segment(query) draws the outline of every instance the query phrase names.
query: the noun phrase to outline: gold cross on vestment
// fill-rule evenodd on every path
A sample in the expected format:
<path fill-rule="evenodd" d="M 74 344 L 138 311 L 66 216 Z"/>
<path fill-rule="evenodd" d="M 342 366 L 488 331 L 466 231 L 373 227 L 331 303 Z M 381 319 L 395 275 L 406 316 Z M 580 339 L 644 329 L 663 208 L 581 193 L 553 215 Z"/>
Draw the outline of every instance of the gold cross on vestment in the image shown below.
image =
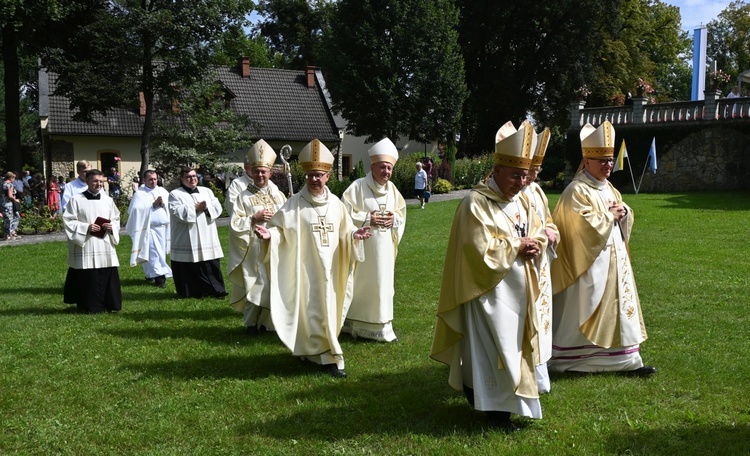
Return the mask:
<path fill-rule="evenodd" d="M 386 217 L 388 214 L 386 210 L 386 205 L 384 204 L 379 204 L 379 208 L 380 210 L 377 214 L 381 216 L 382 217 Z M 379 231 L 383 232 L 387 231 L 387 229 L 384 224 L 380 224 Z"/>
<path fill-rule="evenodd" d="M 321 243 L 322 246 L 329 246 L 329 242 L 328 233 L 332 233 L 334 230 L 333 224 L 326 223 L 325 216 L 318 216 L 318 224 L 311 224 L 313 233 L 320 233 Z"/>
<path fill-rule="evenodd" d="M 251 199 L 252 206 L 263 206 L 263 210 L 269 211 L 273 213 L 275 212 L 275 207 L 274 200 L 272 196 L 268 194 L 258 192 L 253 195 Z"/>

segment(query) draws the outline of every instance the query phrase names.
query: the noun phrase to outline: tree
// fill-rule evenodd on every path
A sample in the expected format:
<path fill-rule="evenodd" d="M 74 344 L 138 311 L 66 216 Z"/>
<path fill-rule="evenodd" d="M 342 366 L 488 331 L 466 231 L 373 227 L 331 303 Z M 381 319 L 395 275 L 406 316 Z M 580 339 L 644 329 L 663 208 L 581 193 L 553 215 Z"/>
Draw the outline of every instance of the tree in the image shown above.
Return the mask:
<path fill-rule="evenodd" d="M 304 69 L 309 65 L 319 65 L 321 57 L 321 48 L 323 37 L 328 33 L 329 21 L 333 6 L 333 2 L 325 0 L 260 0 L 258 4 L 258 11 L 265 19 L 258 24 L 257 28 L 262 36 L 266 38 L 275 57 L 275 66 L 288 69 Z"/>
<path fill-rule="evenodd" d="M 742 72 L 750 69 L 750 4 L 740 0 L 735 0 L 718 15 L 717 19 L 710 21 L 707 26 L 708 32 L 708 38 L 707 53 L 710 58 L 717 62 L 717 67 L 736 77 Z"/>
<path fill-rule="evenodd" d="M 455 28 L 458 20 L 457 11 L 450 0 L 342 0 L 337 5 L 331 24 L 331 31 L 326 42 L 326 57 L 324 61 L 328 85 L 335 107 L 348 120 L 348 127 L 354 134 L 367 137 L 368 141 L 375 141 L 387 136 L 394 140 L 403 137 L 420 141 L 438 140 L 452 142 L 459 127 L 461 107 L 466 95 L 463 64 Z"/>
<path fill-rule="evenodd" d="M 164 170 L 168 179 L 182 167 L 197 164 L 212 170 L 222 163 L 226 152 L 240 150 L 252 145 L 252 125 L 247 117 L 235 114 L 229 108 L 226 94 L 219 85 L 209 78 L 182 90 L 179 99 L 167 101 L 163 100 L 158 103 L 154 134 L 154 166 Z"/>
<path fill-rule="evenodd" d="M 0 19 L 3 71 L 4 107 L 4 131 L 7 168 L 18 172 L 22 167 L 21 153 L 24 135 L 29 136 L 29 132 L 23 132 L 21 119 L 27 112 L 20 111 L 23 96 L 22 85 L 27 82 L 29 72 L 36 67 L 36 55 L 43 46 L 57 37 L 49 33 L 50 29 L 65 19 L 67 27 L 76 27 L 79 21 L 81 11 L 96 7 L 96 1 L 89 2 L 73 0 L 69 1 L 51 0 L 0 0 Z"/>
<path fill-rule="evenodd" d="M 71 98 L 71 107 L 79 110 L 75 116 L 78 120 L 90 120 L 93 112 L 106 114 L 106 110 L 115 107 L 133 108 L 139 105 L 139 97 L 145 108 L 144 124 L 141 141 L 141 174 L 148 168 L 150 160 L 150 142 L 154 124 L 154 109 L 157 98 L 168 100 L 177 99 L 181 87 L 189 86 L 204 77 L 204 71 L 210 59 L 210 52 L 225 30 L 244 23 L 253 6 L 251 0 L 197 0 L 189 2 L 176 2 L 164 0 L 109 0 L 106 9 L 93 16 L 89 24 L 72 31 L 65 47 L 50 50 L 44 57 L 46 66 L 59 75 L 57 93 Z"/>
<path fill-rule="evenodd" d="M 226 30 L 215 45 L 211 52 L 211 63 L 218 65 L 231 66 L 236 65 L 240 57 L 247 57 L 253 67 L 260 68 L 273 68 L 273 53 L 263 37 L 258 34 L 252 35 L 248 35 L 242 27 L 231 27 Z"/>

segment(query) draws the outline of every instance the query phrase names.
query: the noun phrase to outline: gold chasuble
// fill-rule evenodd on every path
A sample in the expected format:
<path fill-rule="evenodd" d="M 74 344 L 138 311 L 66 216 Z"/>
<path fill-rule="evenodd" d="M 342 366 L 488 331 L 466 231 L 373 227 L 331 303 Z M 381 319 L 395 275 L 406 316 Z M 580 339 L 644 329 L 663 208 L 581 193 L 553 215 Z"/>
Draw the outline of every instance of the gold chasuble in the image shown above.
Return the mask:
<path fill-rule="evenodd" d="M 589 342 L 605 348 L 637 345 L 647 338 L 629 256 L 628 243 L 634 218 L 632 210 L 628 207 L 628 215 L 617 224 L 609 208 L 613 203 L 624 204 L 620 193 L 608 181 L 600 182 L 588 176 L 585 171 L 580 171 L 561 196 L 553 212 L 553 218 L 560 231 L 560 243 L 557 251 L 558 257 L 551 265 L 552 284 L 555 297 L 555 314 L 559 311 L 557 302 L 563 303 L 563 292 L 573 285 L 587 287 L 586 298 L 565 299 L 564 306 L 577 306 L 577 321 L 565 323 L 571 328 L 576 326 Z M 592 274 L 605 280 L 579 280 Z M 555 345 L 560 345 L 556 328 Z M 597 289 L 598 282 L 604 285 L 601 289 Z M 594 286 L 584 285 L 592 282 Z"/>
<path fill-rule="evenodd" d="M 431 352 L 431 358 L 450 366 L 449 383 L 455 390 L 462 390 L 465 383 L 462 371 L 462 340 L 472 329 L 467 326 L 465 307 L 480 302 L 484 316 L 493 330 L 492 338 L 498 354 L 494 368 L 499 371 L 507 371 L 515 397 L 536 398 L 538 394 L 534 366 L 539 363 L 539 341 L 535 306 L 539 293 L 536 261 L 518 258 L 522 234 L 517 233 L 518 223 L 506 212 L 511 206 L 521 221 L 528 223 L 526 236 L 538 241 L 541 250 L 547 249 L 547 241 L 542 224 L 525 195 L 519 194 L 509 200 L 501 196 L 492 178 L 487 183 L 478 184 L 458 207 L 454 218 L 445 259 L 435 332 Z M 503 286 L 504 282 L 521 285 L 521 289 Z M 527 414 L 512 406 L 501 409 Z"/>
<path fill-rule="evenodd" d="M 357 229 L 340 200 L 326 189 L 324 196 L 315 199 L 306 186 L 293 196 L 274 215 L 267 225 L 271 235 L 266 258 L 269 265 L 271 316 L 278 336 L 293 354 L 322 365 L 335 363 L 340 370 L 344 368 L 343 352 L 338 339 L 351 298 L 351 280 L 355 262 L 364 260 L 362 241 L 354 240 L 353 234 Z"/>

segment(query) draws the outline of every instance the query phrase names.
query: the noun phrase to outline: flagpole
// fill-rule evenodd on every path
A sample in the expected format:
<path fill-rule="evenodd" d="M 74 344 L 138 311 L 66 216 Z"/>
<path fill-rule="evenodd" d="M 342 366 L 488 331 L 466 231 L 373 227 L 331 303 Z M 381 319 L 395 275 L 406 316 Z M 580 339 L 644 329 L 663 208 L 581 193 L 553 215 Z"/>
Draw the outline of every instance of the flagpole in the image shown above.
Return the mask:
<path fill-rule="evenodd" d="M 642 183 L 643 178 L 645 174 L 646 169 L 651 158 L 652 157 L 648 156 L 646 161 L 644 165 L 644 167 L 640 180 L 638 187 L 636 189 L 636 194 L 638 194 L 638 192 Z"/>
<path fill-rule="evenodd" d="M 636 196 L 638 194 L 639 188 L 640 187 L 636 187 L 634 177 L 632 170 L 632 165 L 629 159 L 629 155 L 625 157 L 628 161 L 628 165 L 629 171 L 635 192 Z"/>

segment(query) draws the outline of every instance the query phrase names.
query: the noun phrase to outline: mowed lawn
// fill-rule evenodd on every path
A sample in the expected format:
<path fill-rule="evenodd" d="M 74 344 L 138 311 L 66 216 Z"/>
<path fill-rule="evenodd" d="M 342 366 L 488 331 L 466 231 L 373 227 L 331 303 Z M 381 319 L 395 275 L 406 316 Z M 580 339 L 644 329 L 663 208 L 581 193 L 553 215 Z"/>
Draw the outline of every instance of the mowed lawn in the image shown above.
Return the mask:
<path fill-rule="evenodd" d="M 66 250 L 64 241 L 0 248 L 0 454 L 151 455 L 349 454 L 354 455 L 444 454 L 513 455 L 729 455 L 750 454 L 750 250 L 747 246 L 750 222 L 750 196 L 747 192 L 624 195 L 636 216 L 630 247 L 649 338 L 641 347 L 645 362 L 660 370 L 648 380 L 611 374 L 553 377 L 552 392 L 542 397 L 544 420 L 516 419 L 525 430 L 509 435 L 485 427 L 482 414 L 471 409 L 447 383 L 447 367 L 428 359 L 446 243 L 457 201 L 429 203 L 424 211 L 411 205 L 396 267 L 395 329 L 400 341 L 387 345 L 341 336 L 349 379 L 339 380 L 317 374 L 316 367 L 293 358 L 272 333 L 253 338 L 243 335 L 241 317 L 223 300 L 177 300 L 171 280 L 165 291 L 145 283 L 141 269 L 127 267 L 131 239 L 124 237 L 119 247 L 124 304 L 120 314 L 79 315 L 62 303 Z M 227 227 L 220 230 L 226 251 Z"/>

